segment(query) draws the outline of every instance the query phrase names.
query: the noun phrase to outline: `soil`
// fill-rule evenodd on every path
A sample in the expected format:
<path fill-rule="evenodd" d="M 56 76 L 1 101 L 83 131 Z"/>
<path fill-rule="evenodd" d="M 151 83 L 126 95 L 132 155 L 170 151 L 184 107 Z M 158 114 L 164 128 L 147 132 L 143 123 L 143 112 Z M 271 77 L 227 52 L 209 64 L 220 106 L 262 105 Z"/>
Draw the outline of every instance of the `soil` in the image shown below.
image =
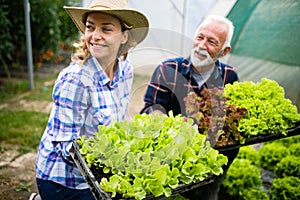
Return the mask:
<path fill-rule="evenodd" d="M 31 152 L 26 154 L 20 155 L 17 145 L 6 144 L 5 141 L 0 141 L 0 200 L 26 200 L 29 198 L 30 194 L 34 192 L 37 193 L 37 189 L 35 181 L 35 164 L 36 152 Z M 143 97 L 146 87 L 146 85 L 149 80 L 149 76 L 144 74 L 137 75 L 135 77 L 132 91 L 132 95 L 128 110 L 128 119 L 132 118 L 136 114 L 141 110 L 143 103 Z M 52 102 L 42 101 L 28 101 L 22 100 L 22 96 L 30 95 L 30 93 L 28 92 L 6 102 L 0 105 L 0 113 L 2 108 L 11 108 L 23 110 L 33 110 L 41 112 L 50 112 Z M 43 68 L 39 74 L 41 76 L 53 71 Z M 55 80 L 51 82 L 45 82 L 45 85 L 53 84 Z M 57 71 L 61 69 L 61 65 L 60 67 L 54 69 Z"/>
<path fill-rule="evenodd" d="M 29 198 L 31 192 L 37 192 L 35 181 L 35 171 L 34 166 L 36 154 L 32 152 L 20 156 L 15 146 L 8 145 L 4 145 L 4 149 L 1 151 L 0 166 L 0 195 L 1 193 L 0 200 L 25 200 Z"/>

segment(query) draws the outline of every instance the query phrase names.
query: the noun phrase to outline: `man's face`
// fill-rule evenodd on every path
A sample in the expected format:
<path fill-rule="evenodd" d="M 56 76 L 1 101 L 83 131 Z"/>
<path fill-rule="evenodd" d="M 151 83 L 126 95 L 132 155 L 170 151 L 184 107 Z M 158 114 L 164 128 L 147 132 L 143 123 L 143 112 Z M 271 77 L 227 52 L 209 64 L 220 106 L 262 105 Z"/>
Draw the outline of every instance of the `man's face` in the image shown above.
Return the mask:
<path fill-rule="evenodd" d="M 201 27 L 196 34 L 194 40 L 193 48 L 191 54 L 191 58 L 192 64 L 196 67 L 200 67 L 213 66 L 216 61 L 218 58 L 223 56 L 223 48 L 224 44 L 226 41 L 227 31 L 227 27 L 224 25 L 218 22 L 213 21 L 211 22 L 206 24 Z"/>

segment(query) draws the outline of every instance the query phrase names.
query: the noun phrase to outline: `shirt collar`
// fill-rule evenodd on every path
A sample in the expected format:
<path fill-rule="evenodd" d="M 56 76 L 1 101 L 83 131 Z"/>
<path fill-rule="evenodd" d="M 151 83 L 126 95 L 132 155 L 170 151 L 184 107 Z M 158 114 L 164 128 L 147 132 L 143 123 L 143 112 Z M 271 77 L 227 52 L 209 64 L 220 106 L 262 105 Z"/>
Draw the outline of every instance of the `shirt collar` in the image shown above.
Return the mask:
<path fill-rule="evenodd" d="M 96 58 L 91 55 L 88 58 L 85 65 L 89 65 L 92 66 L 95 71 L 98 75 L 97 78 L 100 85 L 108 85 L 112 88 L 118 87 L 117 86 L 119 81 L 124 75 L 123 67 L 124 63 L 125 62 L 120 59 L 118 59 L 116 65 L 116 70 L 114 73 L 114 77 L 112 81 L 112 83 L 102 68 L 100 64 Z"/>

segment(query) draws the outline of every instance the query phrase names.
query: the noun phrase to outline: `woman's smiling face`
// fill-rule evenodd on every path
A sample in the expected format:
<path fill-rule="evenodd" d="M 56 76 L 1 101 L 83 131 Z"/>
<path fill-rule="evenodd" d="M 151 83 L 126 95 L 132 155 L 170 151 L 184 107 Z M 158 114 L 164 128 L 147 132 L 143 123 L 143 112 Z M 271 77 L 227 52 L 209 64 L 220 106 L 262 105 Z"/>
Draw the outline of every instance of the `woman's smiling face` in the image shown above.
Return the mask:
<path fill-rule="evenodd" d="M 122 29 L 121 24 L 118 18 L 114 17 L 111 15 L 99 12 L 95 12 L 91 13 L 87 16 L 85 33 L 84 35 L 87 47 L 91 54 L 98 60 L 102 67 L 106 67 L 114 63 L 117 57 L 119 49 L 121 44 L 127 43 L 128 36 L 126 31 L 122 33 Z"/>

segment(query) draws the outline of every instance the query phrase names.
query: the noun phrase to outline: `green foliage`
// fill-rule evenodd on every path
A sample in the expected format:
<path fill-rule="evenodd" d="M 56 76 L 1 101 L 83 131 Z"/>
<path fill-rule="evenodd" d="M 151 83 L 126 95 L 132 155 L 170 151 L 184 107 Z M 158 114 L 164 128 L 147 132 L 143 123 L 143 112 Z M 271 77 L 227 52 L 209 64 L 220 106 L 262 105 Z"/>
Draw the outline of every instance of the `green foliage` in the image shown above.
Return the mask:
<path fill-rule="evenodd" d="M 166 200 L 188 200 L 188 199 L 179 194 L 176 194 L 176 195 L 169 197 L 163 198 Z"/>
<path fill-rule="evenodd" d="M 295 135 L 297 136 L 293 136 L 280 139 L 268 142 L 266 143 L 277 143 L 289 148 L 292 144 L 299 143 L 300 143 L 300 135 Z"/>
<path fill-rule="evenodd" d="M 287 147 L 274 143 L 264 144 L 259 150 L 259 152 L 261 159 L 261 166 L 269 170 L 273 171 L 277 163 L 288 155 L 289 155 L 289 151 Z"/>
<path fill-rule="evenodd" d="M 0 33 L 0 42 L 1 40 L 0 49 L 0 63 L 3 67 L 7 77 L 10 79 L 10 74 L 7 63 L 5 60 L 6 59 L 11 59 L 11 54 L 9 53 L 13 50 L 13 46 L 12 35 L 10 34 L 6 34 L 8 33 L 11 26 L 12 25 L 8 18 L 8 14 L 10 14 L 7 12 L 8 6 L 6 5 L 2 5 L 2 1 L 1 3 L 0 10 L 0 28 L 1 26 Z"/>
<path fill-rule="evenodd" d="M 1 44 L 1 49 L 6 52 L 1 52 L 1 56 L 2 54 L 4 59 L 12 60 L 14 56 L 13 54 L 19 54 L 20 50 L 24 51 L 25 49 L 26 42 L 25 41 L 25 25 L 24 10 L 24 6 L 23 1 L 17 1 L 1 0 L 1 9 L 3 9 L 3 12 L 1 12 L 1 40 L 5 42 Z"/>
<path fill-rule="evenodd" d="M 263 184 L 257 180 L 260 179 L 260 170 L 258 170 L 260 167 L 260 156 L 257 150 L 252 146 L 244 146 L 241 147 L 237 156 L 234 162 L 238 162 L 231 165 L 226 175 L 225 181 L 223 183 L 224 188 L 226 189 L 226 193 L 231 195 L 230 199 L 239 199 L 250 200 L 254 199 L 261 200 L 268 200 L 269 198 L 265 191 L 258 188 Z M 252 178 L 252 184 L 254 179 L 260 185 L 253 184 L 248 186 L 245 182 L 249 182 Z M 246 177 L 250 174 L 247 173 L 251 173 L 254 172 L 250 177 Z M 247 185 L 245 190 L 243 184 Z M 247 174 L 244 174 L 246 170 Z"/>
<path fill-rule="evenodd" d="M 5 100 L 13 97 L 17 95 L 19 95 L 23 92 L 28 90 L 28 80 L 26 79 L 21 81 L 8 83 L 6 84 L 2 87 L 0 87 L 0 103 Z"/>
<path fill-rule="evenodd" d="M 252 164 L 259 167 L 260 165 L 260 155 L 256 149 L 252 146 L 245 146 L 241 147 L 237 156 L 237 158 L 242 159 L 247 159 L 251 161 L 251 165 Z"/>
<path fill-rule="evenodd" d="M 1 3 L 0 12 L 0 27 L 1 25 L 0 34 L 0 39 L 1 43 L 0 48 L 0 54 L 2 58 L 2 56 L 5 57 L 3 58 L 11 56 L 10 55 L 6 53 L 9 52 L 13 49 L 12 36 L 11 34 L 7 34 L 12 25 L 9 19 L 8 18 L 9 13 L 8 12 L 8 6 Z"/>
<path fill-rule="evenodd" d="M 268 194 L 264 191 L 260 189 L 255 188 L 251 188 L 247 190 L 243 190 L 242 193 L 241 199 L 246 200 L 269 200 L 269 198 Z"/>
<path fill-rule="evenodd" d="M 79 31 L 76 26 L 73 22 L 71 18 L 67 15 L 65 9 L 64 11 L 63 6 L 79 6 L 79 0 L 66 0 L 60 1 L 62 0 L 56 0 L 58 5 L 58 11 L 57 15 L 60 21 L 60 27 L 59 25 L 61 41 L 74 43 L 73 42 L 73 40 L 77 40 L 78 38 L 78 33 Z"/>
<path fill-rule="evenodd" d="M 44 82 L 47 81 L 53 81 L 53 79 L 57 77 L 57 73 L 53 73 L 47 77 L 40 78 L 36 78 L 34 82 L 34 88 L 31 92 L 30 90 L 30 95 L 24 95 L 24 98 L 21 98 L 30 101 L 35 100 L 43 100 L 51 102 L 52 98 L 51 94 L 52 94 L 53 85 L 44 86 Z M 18 80 L 14 79 L 15 80 L 10 83 L 5 84 L 0 87 L 0 103 L 2 103 L 7 100 L 22 94 L 23 93 L 28 91 L 28 79 L 22 79 Z"/>
<path fill-rule="evenodd" d="M 66 6 L 68 1 L 64 0 L 58 0 L 44 1 L 37 0 L 31 1 L 31 5 L 32 13 L 31 17 L 32 23 L 32 31 L 36 34 L 32 34 L 32 41 L 34 45 L 33 48 L 35 51 L 37 56 L 42 53 L 50 50 L 53 52 L 57 52 L 60 42 L 68 39 L 69 38 L 72 40 L 78 37 L 78 31 L 75 24 L 72 21 L 63 8 L 64 4 Z"/>
<path fill-rule="evenodd" d="M 8 110 L 2 109 L 0 113 L 0 140 L 7 143 L 16 144 L 20 144 L 24 150 L 30 148 L 35 149 L 38 145 L 43 131 L 46 126 L 48 118 L 48 114 L 35 112 L 24 111 Z"/>
<path fill-rule="evenodd" d="M 292 176 L 300 178 L 300 161 L 299 157 L 294 156 L 290 155 L 286 157 L 285 157 L 275 166 L 274 171 L 275 177 L 280 178 L 282 178 L 288 176 Z"/>
<path fill-rule="evenodd" d="M 234 143 L 236 141 L 243 143 L 245 139 L 238 130 L 238 121 L 242 118 L 247 114 L 247 110 L 242 108 L 237 108 L 234 104 L 226 105 L 226 98 L 224 94 L 224 89 L 215 87 L 211 89 L 205 88 L 201 91 L 201 96 L 199 96 L 195 93 L 191 92 L 184 98 L 187 115 L 192 118 L 196 121 L 198 125 L 198 129 L 199 133 L 203 134 L 208 136 L 210 141 L 212 145 L 223 146 Z"/>
<path fill-rule="evenodd" d="M 252 165 L 250 160 L 244 159 L 240 159 L 236 158 L 230 166 L 226 174 L 226 176 L 222 184 L 226 190 L 229 195 L 233 196 L 237 196 L 242 197 L 245 190 L 250 190 L 248 189 L 254 188 L 258 189 L 262 186 L 262 182 L 260 178 L 260 168 L 254 165 Z"/>
<path fill-rule="evenodd" d="M 32 184 L 32 183 L 25 184 L 23 183 L 19 183 L 16 189 L 14 190 L 17 192 L 19 192 L 23 190 L 29 192 L 31 192 L 31 188 L 30 188 Z"/>
<path fill-rule="evenodd" d="M 300 143 L 298 143 L 294 142 L 296 143 L 292 144 L 289 146 L 290 154 L 295 156 L 300 157 Z"/>
<path fill-rule="evenodd" d="M 32 40 L 33 48 L 36 58 L 40 54 L 50 49 L 56 52 L 59 45 L 60 39 L 61 30 L 59 28 L 60 21 L 57 15 L 58 9 L 59 11 L 57 1 L 31 1 L 31 8 L 32 12 L 31 16 L 31 20 L 32 32 L 35 34 L 32 34 Z"/>
<path fill-rule="evenodd" d="M 298 177 L 294 177 L 288 176 L 286 177 L 273 179 L 271 188 L 269 189 L 270 195 L 271 195 L 270 200 L 299 200 L 300 198 L 300 180 Z"/>
<path fill-rule="evenodd" d="M 242 144 L 249 138 L 265 134 L 281 133 L 285 136 L 289 128 L 293 128 L 297 122 L 300 122 L 300 115 L 297 110 L 297 108 L 290 100 L 285 98 L 284 93 L 284 89 L 275 81 L 263 78 L 261 82 L 256 84 L 250 81 L 240 82 L 225 85 L 224 91 L 222 88 L 203 89 L 200 96 L 192 92 L 184 98 L 187 115 L 195 120 L 198 125 L 199 133 L 208 135 L 212 145 L 223 146 L 238 142 Z"/>
<path fill-rule="evenodd" d="M 176 187 L 181 183 L 188 184 L 193 182 L 200 181 L 211 175 L 220 175 L 223 171 L 222 166 L 227 163 L 227 157 L 218 153 L 218 151 L 212 148 L 206 140 L 206 136 L 198 133 L 197 129 L 193 125 L 193 120 L 184 121 L 182 115 L 174 116 L 169 112 L 169 116 L 154 114 L 149 115 L 145 114 L 135 116 L 133 120 L 129 122 L 125 121 L 113 123 L 109 126 L 99 126 L 99 130 L 94 137 L 87 139 L 83 137 L 77 142 L 81 147 L 80 151 L 84 155 L 89 166 L 94 165 L 102 171 L 111 175 L 108 180 L 106 177 L 101 179 L 100 185 L 103 190 L 110 193 L 115 197 L 117 193 L 123 195 L 123 197 L 133 197 L 137 199 L 142 199 L 148 194 L 152 194 L 155 196 L 165 195 L 167 197 L 171 195 L 171 189 Z"/>
<path fill-rule="evenodd" d="M 22 99 L 29 101 L 46 101 L 51 102 L 53 101 L 52 96 L 53 86 L 55 85 L 51 85 L 47 86 L 35 86 L 34 90 L 31 91 L 31 95 L 26 96 Z M 38 82 L 37 80 L 36 82 Z"/>
<path fill-rule="evenodd" d="M 74 39 L 78 37 L 78 31 L 75 25 L 62 7 L 65 5 L 73 5 L 79 0 L 30 0 L 30 16 L 31 30 L 33 57 L 34 61 L 39 58 L 42 53 L 49 51 L 56 53 L 59 47 L 59 43 Z M 24 6 L 24 1 L 19 1 L 1 0 L 0 17 L 1 32 L 0 36 L 1 40 L 0 50 L 1 56 L 9 67 L 12 63 L 16 66 L 26 63 L 26 37 Z"/>
<path fill-rule="evenodd" d="M 284 93 L 284 89 L 275 81 L 264 78 L 259 83 L 255 83 L 250 81 L 240 82 L 236 82 L 233 84 L 227 84 L 225 87 L 225 93 L 229 100 L 225 103 L 230 104 L 234 104 L 238 107 L 247 109 L 248 113 L 245 117 L 239 120 L 238 130 L 246 134 L 246 137 L 255 136 L 255 135 L 264 134 L 280 133 L 285 134 L 287 133 L 287 129 L 295 126 L 295 123 L 300 121 L 300 115 L 297 111 L 297 107 L 288 99 L 285 98 Z"/>

